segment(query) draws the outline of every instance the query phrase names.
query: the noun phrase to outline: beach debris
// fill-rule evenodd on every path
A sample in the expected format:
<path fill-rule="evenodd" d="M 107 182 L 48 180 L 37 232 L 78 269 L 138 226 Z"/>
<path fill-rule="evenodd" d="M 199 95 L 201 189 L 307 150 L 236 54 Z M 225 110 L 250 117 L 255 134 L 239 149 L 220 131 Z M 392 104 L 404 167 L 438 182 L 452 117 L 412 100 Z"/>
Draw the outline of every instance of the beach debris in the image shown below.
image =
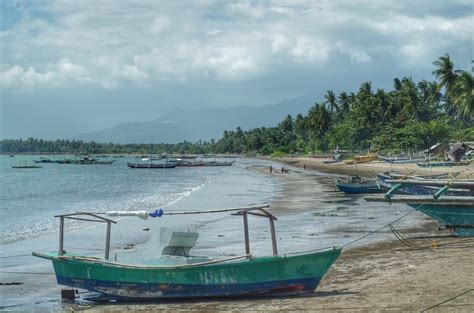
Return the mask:
<path fill-rule="evenodd" d="M 127 244 L 124 248 L 125 250 L 132 249 L 134 248 L 134 244 Z"/>
<path fill-rule="evenodd" d="M 142 231 L 148 231 L 151 229 L 147 227 L 148 228 L 143 228 Z"/>
<path fill-rule="evenodd" d="M 0 285 L 6 286 L 13 285 L 23 285 L 23 283 L 19 282 L 8 282 L 6 283 L 0 282 Z"/>

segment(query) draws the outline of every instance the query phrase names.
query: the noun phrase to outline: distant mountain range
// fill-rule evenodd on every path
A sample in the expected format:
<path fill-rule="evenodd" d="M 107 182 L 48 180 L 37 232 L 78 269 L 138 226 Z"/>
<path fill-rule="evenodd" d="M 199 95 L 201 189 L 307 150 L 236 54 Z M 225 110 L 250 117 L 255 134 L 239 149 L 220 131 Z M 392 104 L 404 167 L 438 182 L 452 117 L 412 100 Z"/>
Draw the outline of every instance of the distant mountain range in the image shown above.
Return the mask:
<path fill-rule="evenodd" d="M 224 130 L 235 130 L 236 127 L 240 127 L 244 130 L 260 127 L 269 127 L 276 126 L 288 113 L 295 117 L 298 113 L 306 114 L 317 98 L 315 94 L 308 94 L 291 100 L 286 100 L 274 105 L 268 105 L 256 107 L 246 106 L 239 106 L 227 108 L 178 109 L 163 115 L 153 121 L 125 123 L 96 132 L 78 135 L 75 139 L 105 143 L 175 143 L 184 141 L 195 142 L 199 140 L 221 139 Z"/>

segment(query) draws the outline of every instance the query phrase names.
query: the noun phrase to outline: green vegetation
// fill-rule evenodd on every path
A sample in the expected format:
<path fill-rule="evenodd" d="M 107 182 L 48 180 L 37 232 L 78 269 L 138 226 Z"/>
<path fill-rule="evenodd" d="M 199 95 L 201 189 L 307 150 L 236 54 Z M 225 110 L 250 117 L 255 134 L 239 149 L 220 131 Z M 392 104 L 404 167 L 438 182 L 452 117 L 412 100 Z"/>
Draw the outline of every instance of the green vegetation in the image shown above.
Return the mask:
<path fill-rule="evenodd" d="M 433 74 L 438 81 L 430 81 L 423 80 L 417 83 L 408 77 L 394 79 L 394 89 L 388 92 L 382 89 L 372 90 L 371 82 L 364 82 L 356 93 L 341 92 L 338 96 L 331 90 L 327 91 L 323 101 L 315 103 L 304 117 L 301 113 L 294 118 L 288 114 L 276 127 L 267 128 L 263 127 L 244 131 L 239 127 L 234 131 L 224 131 L 223 137 L 219 141 L 172 144 L 129 144 L 125 145 L 63 140 L 47 141 L 30 138 L 26 140 L 4 140 L 0 142 L 0 153 L 85 153 L 89 154 L 106 153 L 194 153 L 198 154 L 213 153 L 239 153 L 281 156 L 287 153 L 314 153 L 318 151 L 327 151 L 338 147 L 342 149 L 364 149 L 373 148 L 381 150 L 425 148 L 437 142 L 445 143 L 451 141 L 474 141 L 474 109 L 473 78 L 471 73 L 461 70 L 455 70 L 448 53 L 433 63 L 435 67 Z"/>
<path fill-rule="evenodd" d="M 314 153 L 318 151 L 327 151 L 338 147 L 342 149 L 364 149 L 391 150 L 425 148 L 438 142 L 445 143 L 452 141 L 474 141 L 474 113 L 473 80 L 469 72 L 456 69 L 447 53 L 434 62 L 435 68 L 433 72 L 437 80 L 430 82 L 425 80 L 415 83 L 410 77 L 394 78 L 394 89 L 388 92 L 382 89 L 372 90 L 371 82 L 364 82 L 357 93 L 342 92 L 338 95 L 329 89 L 322 102 L 315 103 L 306 116 L 299 115 L 294 119 L 289 115 L 275 128 L 258 128 L 243 132 L 239 129 L 225 132 L 223 138 L 218 141 L 216 149 L 218 152 L 270 154 L 277 151 L 279 155 L 283 153 Z"/>

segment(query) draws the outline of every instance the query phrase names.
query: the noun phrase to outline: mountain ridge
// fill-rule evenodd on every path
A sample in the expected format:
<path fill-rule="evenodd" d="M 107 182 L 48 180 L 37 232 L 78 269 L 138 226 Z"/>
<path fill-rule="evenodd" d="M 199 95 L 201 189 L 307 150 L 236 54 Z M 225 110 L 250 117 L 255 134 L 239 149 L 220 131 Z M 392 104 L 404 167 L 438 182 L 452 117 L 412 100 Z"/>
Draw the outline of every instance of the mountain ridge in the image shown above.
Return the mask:
<path fill-rule="evenodd" d="M 232 130 L 239 126 L 244 130 L 259 127 L 275 127 L 288 113 L 294 117 L 300 113 L 305 114 L 314 103 L 315 95 L 310 93 L 299 97 L 285 100 L 273 105 L 251 106 L 242 105 L 225 108 L 214 108 L 210 107 L 198 109 L 177 108 L 150 121 L 121 123 L 113 127 L 94 132 L 77 135 L 74 139 L 79 139 L 87 141 L 121 143 L 175 143 L 184 141 L 195 142 L 199 140 L 209 141 L 220 138 L 225 130 Z"/>

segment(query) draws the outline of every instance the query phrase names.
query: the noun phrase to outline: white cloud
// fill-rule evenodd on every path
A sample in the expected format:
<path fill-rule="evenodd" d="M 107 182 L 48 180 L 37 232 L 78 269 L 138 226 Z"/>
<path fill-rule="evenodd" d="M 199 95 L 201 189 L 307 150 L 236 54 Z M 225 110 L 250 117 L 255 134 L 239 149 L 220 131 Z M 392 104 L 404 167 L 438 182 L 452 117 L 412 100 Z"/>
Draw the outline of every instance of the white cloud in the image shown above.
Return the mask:
<path fill-rule="evenodd" d="M 303 37 L 296 40 L 290 51 L 290 55 L 294 56 L 295 58 L 294 60 L 298 62 L 323 62 L 327 60 L 329 56 L 329 47 L 327 43 L 322 40 L 312 40 L 311 38 Z"/>
<path fill-rule="evenodd" d="M 238 2 L 236 3 L 232 3 L 228 5 L 229 10 L 231 14 L 236 14 L 248 17 L 259 19 L 264 17 L 265 13 L 265 11 L 263 7 L 259 6 L 255 6 L 251 4 L 248 2 Z"/>
<path fill-rule="evenodd" d="M 227 81 L 243 80 L 270 73 L 279 76 L 279 68 L 298 68 L 303 64 L 337 66 L 342 61 L 370 63 L 382 59 L 401 66 L 424 60 L 429 67 L 434 58 L 459 46 L 468 51 L 472 42 L 472 13 L 457 16 L 443 15 L 452 5 L 447 4 L 425 5 L 416 5 L 389 1 L 367 2 L 358 5 L 351 2 L 272 0 L 264 3 L 245 1 L 224 2 L 211 0 L 192 3 L 143 1 L 93 1 L 54 0 L 37 5 L 32 4 L 15 13 L 21 15 L 19 21 L 0 31 L 2 65 L 0 69 L 0 88 L 18 90 L 53 88 L 88 83 L 113 88 L 132 84 L 136 86 L 149 86 L 163 81 L 186 82 L 193 79 Z"/>
<path fill-rule="evenodd" d="M 155 18 L 153 21 L 153 23 L 150 29 L 150 32 L 153 34 L 157 34 L 161 33 L 166 30 L 170 28 L 171 24 L 170 20 L 168 18 L 164 17 L 158 17 L 160 18 Z"/>
<path fill-rule="evenodd" d="M 366 52 L 364 51 L 359 47 L 355 46 L 350 46 L 346 43 L 341 41 L 339 41 L 334 45 L 341 54 L 349 56 L 349 57 L 351 61 L 360 62 L 367 62 L 372 61 L 372 57 Z"/>
<path fill-rule="evenodd" d="M 272 47 L 272 51 L 275 52 L 279 52 L 288 49 L 290 45 L 289 41 L 286 38 L 286 37 L 280 34 L 277 34 L 272 41 L 271 45 Z"/>
<path fill-rule="evenodd" d="M 0 72 L 0 87 L 20 91 L 26 91 L 30 89 L 47 89 L 59 87 L 74 83 L 81 83 L 92 82 L 92 79 L 88 75 L 86 69 L 79 65 L 71 63 L 69 60 L 64 58 L 58 61 L 56 64 L 48 66 L 48 69 L 42 72 L 37 70 L 33 67 L 24 68 L 18 65 L 14 65 L 2 72 Z"/>

